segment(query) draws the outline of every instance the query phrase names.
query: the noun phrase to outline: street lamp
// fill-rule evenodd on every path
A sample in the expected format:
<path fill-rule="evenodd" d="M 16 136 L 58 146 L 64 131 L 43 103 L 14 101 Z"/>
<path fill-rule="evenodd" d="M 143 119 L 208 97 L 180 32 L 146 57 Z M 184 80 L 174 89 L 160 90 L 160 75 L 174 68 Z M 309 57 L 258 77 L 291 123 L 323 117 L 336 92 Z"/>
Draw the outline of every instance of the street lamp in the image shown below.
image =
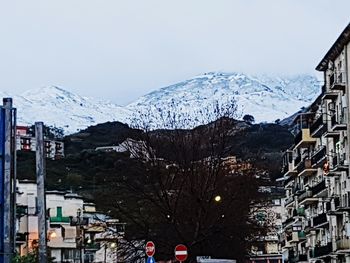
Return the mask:
<path fill-rule="evenodd" d="M 216 203 L 217 202 L 220 202 L 222 198 L 221 197 L 220 195 L 216 195 L 214 199 Z"/>

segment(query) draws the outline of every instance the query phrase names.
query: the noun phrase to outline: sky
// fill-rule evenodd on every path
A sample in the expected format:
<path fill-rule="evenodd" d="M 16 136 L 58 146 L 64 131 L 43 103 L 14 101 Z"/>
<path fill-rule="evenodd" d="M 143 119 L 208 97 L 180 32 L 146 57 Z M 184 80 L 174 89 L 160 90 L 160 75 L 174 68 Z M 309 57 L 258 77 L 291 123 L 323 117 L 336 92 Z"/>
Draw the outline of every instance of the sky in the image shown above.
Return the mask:
<path fill-rule="evenodd" d="M 154 0 L 29 0 L 2 1 L 0 9 L 0 91 L 18 94 L 30 89 L 53 85 L 81 95 L 105 99 L 124 106 L 150 91 L 182 81 L 206 72 L 216 71 L 233 72 L 237 71 L 252 74 L 296 74 L 301 73 L 316 74 L 314 69 L 341 32 L 350 21 L 350 0 Z"/>

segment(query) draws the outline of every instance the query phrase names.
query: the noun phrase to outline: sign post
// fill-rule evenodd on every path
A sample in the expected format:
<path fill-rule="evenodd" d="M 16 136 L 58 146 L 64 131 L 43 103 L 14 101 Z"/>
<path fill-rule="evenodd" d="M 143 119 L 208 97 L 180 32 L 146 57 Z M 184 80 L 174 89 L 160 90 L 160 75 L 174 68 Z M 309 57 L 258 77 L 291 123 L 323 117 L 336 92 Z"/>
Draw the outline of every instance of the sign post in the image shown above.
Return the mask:
<path fill-rule="evenodd" d="M 175 258 L 180 262 L 182 262 L 186 260 L 188 256 L 188 254 L 187 247 L 184 245 L 180 244 L 175 247 Z"/>

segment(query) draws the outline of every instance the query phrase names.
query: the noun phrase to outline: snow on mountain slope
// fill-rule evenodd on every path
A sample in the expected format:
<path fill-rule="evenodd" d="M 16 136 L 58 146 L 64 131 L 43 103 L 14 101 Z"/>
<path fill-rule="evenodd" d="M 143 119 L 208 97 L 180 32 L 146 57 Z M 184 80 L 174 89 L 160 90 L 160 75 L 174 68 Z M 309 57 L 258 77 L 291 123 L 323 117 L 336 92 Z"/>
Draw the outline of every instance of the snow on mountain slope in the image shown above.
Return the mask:
<path fill-rule="evenodd" d="M 109 121 L 117 121 L 126 122 L 126 116 L 130 115 L 127 109 L 105 101 L 100 101 L 89 98 L 85 98 L 59 88 L 51 86 L 28 91 L 19 96 L 14 96 L 14 105 L 17 109 L 18 123 L 23 124 L 30 125 L 37 121 L 43 121 L 45 124 L 63 128 L 66 133 L 73 133 L 92 125 Z"/>
<path fill-rule="evenodd" d="M 18 111 L 18 124 L 32 125 L 35 121 L 43 121 L 48 125 L 64 128 L 66 134 L 73 133 L 92 125 L 109 121 L 118 121 L 126 123 L 133 123 L 133 119 L 137 118 L 150 123 L 152 128 L 166 128 L 169 114 L 174 113 L 182 128 L 193 127 L 216 119 L 215 111 L 216 105 L 227 106 L 234 100 L 237 106 L 237 110 L 234 116 L 240 118 L 245 114 L 252 114 L 257 122 L 267 121 L 269 122 L 287 117 L 298 111 L 301 107 L 306 106 L 319 94 L 320 88 L 315 77 L 307 75 L 302 75 L 290 77 L 252 76 L 239 73 L 216 73 L 203 74 L 190 79 L 155 91 L 141 97 L 133 103 L 123 107 L 104 101 L 83 97 L 53 86 L 31 90 L 19 95 L 10 94 L 0 91 L 0 95 L 4 97 L 13 96 L 14 104 Z"/>
<path fill-rule="evenodd" d="M 222 105 L 229 103 L 234 99 L 237 105 L 236 117 L 241 117 L 246 114 L 254 115 L 256 122 L 261 122 L 266 121 L 270 122 L 287 117 L 298 111 L 301 107 L 306 106 L 319 94 L 320 88 L 317 80 L 314 76 L 302 75 L 287 77 L 251 76 L 239 73 L 219 73 L 207 73 L 177 84 L 157 90 L 142 97 L 127 106 L 131 112 L 140 111 L 152 116 L 150 117 L 158 125 L 162 123 L 162 116 L 169 111 L 175 111 L 177 114 L 176 119 L 183 119 L 192 120 L 185 123 L 192 127 L 212 120 L 212 116 L 208 116 L 208 112 L 211 112 L 213 107 L 217 102 Z"/>

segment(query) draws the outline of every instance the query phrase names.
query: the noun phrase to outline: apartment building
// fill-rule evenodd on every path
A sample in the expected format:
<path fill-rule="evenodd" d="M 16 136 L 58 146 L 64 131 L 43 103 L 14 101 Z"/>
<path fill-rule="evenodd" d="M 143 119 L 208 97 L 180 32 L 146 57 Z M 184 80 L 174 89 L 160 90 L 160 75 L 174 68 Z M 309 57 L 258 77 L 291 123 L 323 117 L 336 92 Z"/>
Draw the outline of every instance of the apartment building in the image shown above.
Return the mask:
<path fill-rule="evenodd" d="M 298 132 L 295 137 L 294 145 L 286 151 L 283 160 L 283 176 L 286 195 L 283 206 L 285 215 L 285 219 L 283 223 L 283 235 L 281 241 L 285 262 L 350 262 L 350 195 L 349 160 L 350 147 L 349 143 L 350 135 L 349 107 L 350 103 L 349 89 L 350 71 L 350 23 L 342 33 L 315 69 L 323 73 L 324 81 L 320 94 L 314 102 L 308 107 L 307 111 L 298 115 L 294 121 L 298 128 Z"/>
<path fill-rule="evenodd" d="M 246 262 L 249 263 L 263 263 L 267 262 L 272 263 L 282 263 L 283 261 L 281 248 L 279 245 L 279 238 L 282 231 L 282 209 L 281 200 L 283 196 L 283 189 L 279 186 L 269 186 L 267 187 L 260 187 L 260 189 L 258 190 L 268 193 L 270 198 L 267 201 L 267 203 L 260 207 L 256 206 L 252 208 L 254 216 L 256 221 L 263 226 L 267 226 L 268 230 L 266 234 L 257 237 L 253 240 L 252 244 L 248 258 Z"/>
<path fill-rule="evenodd" d="M 17 126 L 16 129 L 16 149 L 19 151 L 35 151 L 36 149 L 36 138 L 31 134 L 30 129 L 30 128 L 26 126 Z M 63 158 L 64 156 L 64 142 L 57 140 L 53 140 L 45 138 L 44 141 L 44 153 L 46 158 L 53 159 L 53 160 Z"/>
<path fill-rule="evenodd" d="M 119 222 L 102 213 L 97 213 L 94 203 L 85 203 L 82 197 L 76 194 L 62 191 L 46 191 L 46 207 L 48 212 L 47 229 L 48 250 L 54 262 L 116 262 L 117 252 L 117 243 L 124 236 L 125 224 Z M 17 220 L 16 230 L 17 234 L 16 243 L 16 249 L 20 255 L 25 255 L 29 252 L 34 251 L 38 246 L 38 226 L 37 203 L 37 185 L 35 181 L 23 180 L 17 183 Z"/>

